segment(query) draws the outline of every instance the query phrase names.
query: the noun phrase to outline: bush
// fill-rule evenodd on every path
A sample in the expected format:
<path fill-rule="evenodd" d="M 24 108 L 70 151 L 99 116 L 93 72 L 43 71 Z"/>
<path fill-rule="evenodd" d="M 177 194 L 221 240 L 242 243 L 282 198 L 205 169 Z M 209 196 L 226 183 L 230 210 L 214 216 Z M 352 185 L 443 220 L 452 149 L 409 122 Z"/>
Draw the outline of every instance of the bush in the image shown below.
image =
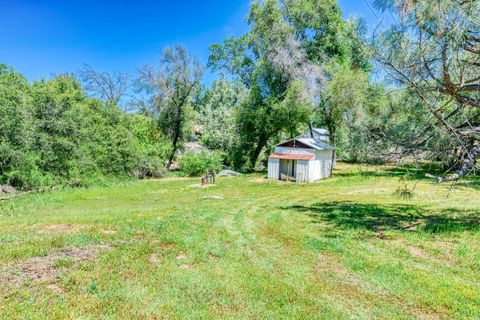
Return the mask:
<path fill-rule="evenodd" d="M 0 64 L 0 184 L 8 184 L 24 190 L 60 185 L 75 187 L 81 187 L 106 179 L 136 176 L 140 178 L 164 176 L 166 159 L 171 149 L 169 140 L 161 134 L 155 121 L 147 116 L 136 114 L 127 114 L 114 105 L 110 105 L 86 96 L 79 83 L 74 77 L 66 75 L 57 76 L 50 80 L 37 81 L 31 84 L 21 75 Z"/>
<path fill-rule="evenodd" d="M 168 174 L 168 170 L 167 170 L 163 161 L 155 161 L 155 159 L 149 157 L 146 157 L 139 159 L 138 164 L 133 171 L 133 176 L 138 179 L 157 178 L 164 178 Z"/>
<path fill-rule="evenodd" d="M 222 159 L 222 154 L 217 152 L 208 153 L 210 152 L 201 151 L 203 152 L 196 154 L 191 152 L 186 154 L 181 157 L 179 163 L 183 174 L 190 176 L 200 176 L 204 174 L 207 169 L 213 170 L 218 173 L 221 169 Z"/>

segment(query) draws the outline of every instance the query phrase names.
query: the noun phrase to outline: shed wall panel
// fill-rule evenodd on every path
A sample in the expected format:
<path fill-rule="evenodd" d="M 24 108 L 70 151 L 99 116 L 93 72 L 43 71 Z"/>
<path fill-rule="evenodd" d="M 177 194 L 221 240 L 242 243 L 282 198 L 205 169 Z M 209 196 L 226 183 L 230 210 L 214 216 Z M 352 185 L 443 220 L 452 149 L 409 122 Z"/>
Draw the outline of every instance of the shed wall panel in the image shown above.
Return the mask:
<path fill-rule="evenodd" d="M 317 177 L 319 177 L 315 179 L 322 179 L 329 178 L 330 176 L 332 165 L 332 161 L 333 151 L 331 150 L 317 150 L 316 153 L 316 160 L 314 160 L 319 162 L 319 172 L 317 173 Z"/>
<path fill-rule="evenodd" d="M 268 164 L 268 178 L 271 179 L 279 180 L 280 176 L 280 163 L 279 159 L 269 159 Z"/>
<path fill-rule="evenodd" d="M 310 163 L 309 170 L 309 175 L 310 181 L 315 181 L 321 179 L 321 161 L 319 160 L 311 160 Z"/>
<path fill-rule="evenodd" d="M 298 161 L 297 162 L 297 168 L 296 181 L 299 182 L 310 182 L 309 167 L 311 161 L 305 160 L 300 160 Z"/>

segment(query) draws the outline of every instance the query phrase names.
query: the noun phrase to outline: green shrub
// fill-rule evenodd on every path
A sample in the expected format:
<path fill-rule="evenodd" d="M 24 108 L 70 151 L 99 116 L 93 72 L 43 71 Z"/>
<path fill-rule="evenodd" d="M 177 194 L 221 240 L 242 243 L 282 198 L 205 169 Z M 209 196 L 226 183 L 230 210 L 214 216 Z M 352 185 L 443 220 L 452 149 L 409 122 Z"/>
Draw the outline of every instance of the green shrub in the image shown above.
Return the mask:
<path fill-rule="evenodd" d="M 159 131 L 157 123 L 151 118 L 138 114 L 127 114 L 114 105 L 110 105 L 86 96 L 80 84 L 73 76 L 61 75 L 49 80 L 37 81 L 31 84 L 20 74 L 5 66 L 0 64 L 0 184 L 8 184 L 20 189 L 34 189 L 58 185 L 81 187 L 97 183 L 107 179 L 129 177 L 134 176 L 140 178 L 164 176 L 166 159 L 171 149 L 169 140 Z"/>
<path fill-rule="evenodd" d="M 181 157 L 179 162 L 182 173 L 188 176 L 199 176 L 205 173 L 207 169 L 213 170 L 216 172 L 220 171 L 222 166 L 222 154 L 217 152 L 210 152 L 203 151 L 197 154 L 190 152 L 185 154 Z"/>
<path fill-rule="evenodd" d="M 154 158 L 150 157 L 143 157 L 138 161 L 137 165 L 133 171 L 133 176 L 138 179 L 155 178 L 163 178 L 167 175 L 168 171 L 165 166 L 165 161 L 160 161 Z"/>

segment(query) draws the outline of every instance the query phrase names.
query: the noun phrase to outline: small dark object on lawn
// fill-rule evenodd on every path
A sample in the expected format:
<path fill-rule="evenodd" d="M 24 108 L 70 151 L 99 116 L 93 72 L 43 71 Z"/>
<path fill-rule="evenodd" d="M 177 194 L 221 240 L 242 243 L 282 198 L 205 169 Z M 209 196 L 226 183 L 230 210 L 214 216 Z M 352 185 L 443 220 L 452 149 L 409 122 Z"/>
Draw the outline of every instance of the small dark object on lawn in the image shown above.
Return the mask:
<path fill-rule="evenodd" d="M 399 199 L 405 200 L 409 200 L 413 198 L 414 192 L 413 194 L 413 190 L 410 190 L 406 185 L 404 186 L 398 187 L 394 193 L 395 196 Z"/>
<path fill-rule="evenodd" d="M 201 185 L 214 184 L 215 184 L 215 181 L 216 175 L 214 170 L 207 169 L 205 173 L 205 177 L 204 175 L 201 180 Z"/>

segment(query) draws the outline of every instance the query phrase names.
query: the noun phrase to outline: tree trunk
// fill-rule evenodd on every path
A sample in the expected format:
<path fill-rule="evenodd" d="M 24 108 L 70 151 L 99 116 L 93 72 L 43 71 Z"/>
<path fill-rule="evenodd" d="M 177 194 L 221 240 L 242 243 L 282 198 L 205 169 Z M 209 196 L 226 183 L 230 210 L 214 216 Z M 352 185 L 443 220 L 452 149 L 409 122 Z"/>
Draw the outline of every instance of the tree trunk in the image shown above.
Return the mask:
<path fill-rule="evenodd" d="M 268 139 L 263 137 L 260 137 L 257 146 L 254 150 L 252 154 L 250 159 L 251 163 L 251 169 L 253 170 L 260 154 L 262 150 L 265 146 L 267 142 Z"/>
<path fill-rule="evenodd" d="M 176 125 L 174 136 L 172 143 L 172 151 L 169 158 L 167 166 L 167 168 L 169 171 L 172 164 L 175 159 L 175 156 L 178 149 L 178 144 L 181 133 L 181 114 L 179 111 L 179 113 Z"/>
<path fill-rule="evenodd" d="M 336 132 L 335 125 L 332 123 L 328 123 L 327 126 L 329 133 L 330 142 L 333 147 L 336 147 L 336 140 L 335 136 Z"/>
<path fill-rule="evenodd" d="M 172 151 L 169 157 L 169 159 L 167 165 L 167 169 L 170 170 L 171 166 L 172 165 L 175 158 L 175 155 L 177 151 L 177 143 L 178 139 L 179 138 L 175 137 L 172 143 Z"/>

